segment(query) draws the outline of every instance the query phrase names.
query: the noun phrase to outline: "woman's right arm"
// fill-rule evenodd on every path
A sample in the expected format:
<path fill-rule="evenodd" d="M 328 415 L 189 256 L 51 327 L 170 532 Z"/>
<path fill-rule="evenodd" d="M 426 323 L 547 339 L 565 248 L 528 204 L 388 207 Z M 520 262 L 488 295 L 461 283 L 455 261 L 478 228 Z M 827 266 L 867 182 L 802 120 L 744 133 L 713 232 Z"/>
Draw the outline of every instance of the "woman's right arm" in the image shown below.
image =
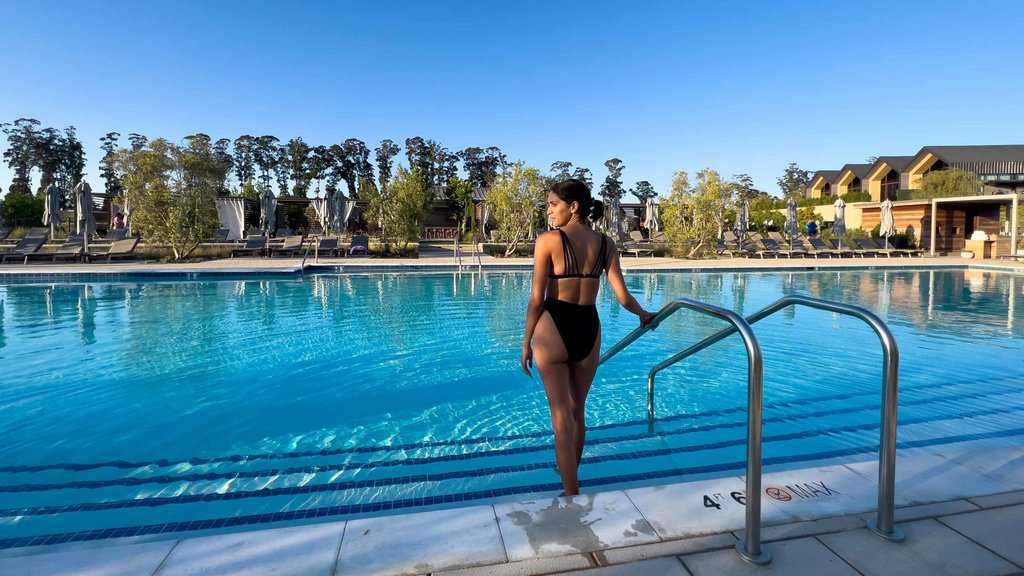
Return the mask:
<path fill-rule="evenodd" d="M 645 325 L 651 322 L 655 315 L 643 309 L 629 291 L 625 284 L 621 269 L 619 255 L 618 251 L 614 243 L 610 244 L 609 264 L 607 272 L 608 279 L 619 303 L 625 308 L 640 317 L 641 325 Z"/>

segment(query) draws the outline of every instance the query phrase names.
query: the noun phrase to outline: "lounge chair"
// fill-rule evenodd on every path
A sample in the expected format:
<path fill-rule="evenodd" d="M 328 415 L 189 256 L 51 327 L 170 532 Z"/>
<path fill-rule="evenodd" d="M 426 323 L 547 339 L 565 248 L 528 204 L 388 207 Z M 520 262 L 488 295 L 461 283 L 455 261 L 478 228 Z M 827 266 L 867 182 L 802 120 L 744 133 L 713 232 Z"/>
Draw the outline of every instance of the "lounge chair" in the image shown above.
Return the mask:
<path fill-rule="evenodd" d="M 650 240 L 644 239 L 640 231 L 634 230 L 629 233 L 630 240 L 623 242 L 619 249 L 621 253 L 633 253 L 638 259 L 642 253 L 648 255 L 654 255 L 654 249 Z"/>
<path fill-rule="evenodd" d="M 846 242 L 847 247 L 852 251 L 855 257 L 877 257 L 878 253 L 874 248 L 867 246 L 857 239 L 851 239 Z"/>
<path fill-rule="evenodd" d="M 826 256 L 830 258 L 835 257 L 841 257 L 845 254 L 852 255 L 852 251 L 846 250 L 840 250 L 835 248 L 831 248 L 825 241 L 817 237 L 807 238 L 807 242 L 813 250 L 812 254 L 816 257 Z"/>
<path fill-rule="evenodd" d="M 797 256 L 801 257 L 806 256 L 806 252 L 794 243 L 793 247 L 791 249 L 788 243 L 784 245 L 771 238 L 766 238 L 761 240 L 767 250 L 775 253 L 777 258 L 779 255 L 791 258 Z"/>
<path fill-rule="evenodd" d="M 106 238 L 105 239 L 109 241 L 113 241 L 124 240 L 127 236 L 127 228 L 114 229 L 112 228 L 107 230 Z"/>
<path fill-rule="evenodd" d="M 231 255 L 232 258 L 238 255 L 255 255 L 259 256 L 263 255 L 266 251 L 267 240 L 265 236 L 259 235 L 254 235 L 247 238 L 244 246 L 232 250 Z"/>
<path fill-rule="evenodd" d="M 276 255 L 284 255 L 294 257 L 303 253 L 304 248 L 303 245 L 304 237 L 301 235 L 285 236 L 283 244 L 279 247 L 271 247 L 269 256 L 272 257 Z"/>
<path fill-rule="evenodd" d="M 228 242 L 228 237 L 230 234 L 230 228 L 219 228 L 214 234 L 213 238 L 213 242 L 222 243 Z"/>
<path fill-rule="evenodd" d="M 11 227 L 0 227 L 0 240 L 3 240 L 7 238 L 13 230 Z"/>
<path fill-rule="evenodd" d="M 105 258 L 108 263 L 117 258 L 133 258 L 135 250 L 139 243 L 139 237 L 131 237 L 112 242 L 106 252 L 89 252 L 86 258 L 90 261 Z"/>
<path fill-rule="evenodd" d="M 356 235 L 352 237 L 350 248 L 348 251 L 348 256 L 361 255 L 368 255 L 369 251 L 369 237 L 366 235 Z"/>
<path fill-rule="evenodd" d="M 338 257 L 340 254 L 339 242 L 337 238 L 320 238 L 316 250 L 317 256 L 328 254 L 331 254 Z"/>
<path fill-rule="evenodd" d="M 83 252 L 83 243 L 80 235 L 74 235 L 52 252 L 34 252 L 25 255 L 25 263 L 34 260 L 48 260 L 55 262 L 59 259 L 72 259 L 76 260 L 81 259 Z"/>
<path fill-rule="evenodd" d="M 880 253 L 884 253 L 890 256 L 894 254 L 902 256 L 906 256 L 923 255 L 924 251 L 919 249 L 903 248 L 899 248 L 895 247 L 890 243 L 886 249 L 886 244 L 884 240 L 875 238 L 873 239 L 873 244 Z"/>
<path fill-rule="evenodd" d="M 751 239 L 750 244 L 752 250 L 751 254 L 763 259 L 767 257 L 779 258 L 781 253 L 777 250 L 777 246 L 769 239 L 765 239 L 758 237 Z M 770 241 L 773 245 L 768 245 Z"/>
<path fill-rule="evenodd" d="M 25 235 L 26 238 L 31 237 L 38 237 L 49 238 L 49 229 L 45 227 L 32 227 Z"/>
<path fill-rule="evenodd" d="M 26 236 L 20 240 L 10 251 L 4 252 L 0 258 L 0 263 L 5 263 L 10 259 L 21 259 L 23 263 L 27 263 L 29 255 L 38 251 L 46 243 L 46 236 Z"/>

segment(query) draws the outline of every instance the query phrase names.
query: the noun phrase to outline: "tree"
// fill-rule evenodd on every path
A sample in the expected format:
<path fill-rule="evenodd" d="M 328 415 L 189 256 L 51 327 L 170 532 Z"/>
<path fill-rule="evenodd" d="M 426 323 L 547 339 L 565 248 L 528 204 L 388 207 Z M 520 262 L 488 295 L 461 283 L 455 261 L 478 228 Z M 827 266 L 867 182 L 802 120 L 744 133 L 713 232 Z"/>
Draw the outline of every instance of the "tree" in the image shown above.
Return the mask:
<path fill-rule="evenodd" d="M 37 156 L 36 152 L 37 146 L 39 121 L 32 118 L 20 118 L 11 123 L 0 124 L 0 128 L 7 137 L 8 147 L 4 152 L 3 157 L 14 174 L 8 195 L 15 194 L 31 195 L 31 170 L 36 164 Z"/>
<path fill-rule="evenodd" d="M 450 195 L 449 187 L 452 182 L 458 175 L 458 155 L 449 151 L 448 149 L 435 143 L 435 146 L 432 151 L 435 163 L 434 171 L 435 177 L 434 185 L 443 189 L 446 196 Z"/>
<path fill-rule="evenodd" d="M 311 150 L 310 146 L 303 141 L 301 137 L 297 137 L 290 140 L 286 145 L 289 168 L 292 180 L 292 195 L 298 197 L 306 197 L 310 185 L 309 168 Z"/>
<path fill-rule="evenodd" d="M 630 190 L 631 194 L 639 200 L 642 205 L 644 203 L 649 199 L 656 197 L 657 193 L 649 181 L 638 181 L 632 190 Z"/>
<path fill-rule="evenodd" d="M 958 169 L 948 169 L 929 172 L 922 177 L 921 188 L 912 194 L 913 199 L 926 199 L 948 197 L 977 195 L 983 191 L 983 185 L 974 173 Z"/>
<path fill-rule="evenodd" d="M 600 190 L 600 194 L 605 204 L 610 204 L 612 199 L 620 200 L 623 195 L 622 183 L 621 178 L 624 166 L 621 160 L 617 158 L 613 158 L 606 161 L 604 164 L 609 173 L 605 179 Z"/>
<path fill-rule="evenodd" d="M 228 185 L 228 179 L 234 164 L 233 157 L 230 151 L 231 141 L 226 138 L 221 138 L 214 142 L 212 148 L 213 157 L 218 166 L 219 173 L 223 175 L 218 184 L 218 196 L 227 196 L 230 192 Z"/>
<path fill-rule="evenodd" d="M 341 174 L 348 187 L 349 197 L 355 198 L 357 194 L 357 183 L 363 178 L 373 178 L 372 167 L 369 161 L 369 148 L 360 139 L 348 138 L 342 145 Z"/>
<path fill-rule="evenodd" d="M 41 171 L 40 192 L 44 190 L 51 184 L 56 184 L 61 165 L 61 156 L 60 133 L 55 129 L 49 127 L 39 131 L 35 143 L 35 163 Z"/>
<path fill-rule="evenodd" d="M 278 146 L 275 151 L 276 157 L 273 167 L 275 177 L 278 187 L 278 194 L 282 196 L 288 195 L 289 189 L 288 185 L 291 173 L 289 153 L 286 146 Z"/>
<path fill-rule="evenodd" d="M 240 188 L 254 179 L 254 167 L 257 144 L 256 139 L 249 135 L 241 135 L 234 140 L 233 155 L 233 164 L 235 175 Z"/>
<path fill-rule="evenodd" d="M 498 147 L 491 146 L 485 149 L 477 147 L 470 147 L 460 151 L 457 155 L 462 160 L 464 169 L 471 184 L 478 188 L 486 188 L 497 178 L 499 171 L 505 168 L 507 164 L 507 158 Z"/>
<path fill-rule="evenodd" d="M 120 179 L 114 165 L 116 152 L 118 147 L 118 140 L 121 135 L 117 132 L 109 132 L 100 138 L 101 148 L 104 152 L 104 155 L 100 162 L 100 174 L 105 182 L 105 190 L 108 195 L 115 196 L 119 196 L 122 191 Z"/>
<path fill-rule="evenodd" d="M 399 153 L 400 149 L 394 142 L 389 139 L 384 139 L 375 151 L 377 165 L 380 190 L 386 189 L 391 176 L 393 163 L 393 158 Z"/>
<path fill-rule="evenodd" d="M 179 147 L 161 138 L 148 142 L 138 149 L 120 149 L 116 154 L 115 165 L 121 174 L 126 199 L 132 207 L 133 228 L 141 232 L 149 242 L 168 244 L 176 260 L 187 258 L 203 240 L 211 235 L 219 225 L 215 204 L 218 186 L 226 174 L 210 149 L 208 137 L 193 136 L 185 148 Z"/>
<path fill-rule="evenodd" d="M 308 175 L 309 179 L 317 181 L 317 188 L 316 195 L 319 195 L 321 182 L 328 175 L 333 163 L 333 155 L 327 146 L 319 145 L 312 148 L 307 165 Z"/>
<path fill-rule="evenodd" d="M 57 180 L 59 185 L 70 194 L 74 187 L 83 179 L 86 162 L 84 148 L 80 140 L 78 140 L 74 126 L 67 126 L 59 140 L 58 146 L 60 159 Z"/>
<path fill-rule="evenodd" d="M 271 135 L 264 135 L 256 138 L 253 154 L 253 159 L 260 172 L 259 177 L 261 184 L 264 189 L 269 189 L 271 181 L 271 173 L 276 167 L 278 160 L 278 138 Z"/>
<path fill-rule="evenodd" d="M 795 163 L 790 163 L 786 168 L 782 176 L 777 179 L 778 185 L 782 194 L 785 199 L 792 198 L 797 199 L 805 195 L 806 188 L 811 183 L 811 176 L 809 171 L 803 170 Z"/>
<path fill-rule="evenodd" d="M 538 211 L 544 204 L 546 197 L 546 189 L 544 179 L 537 169 L 528 167 L 520 162 L 512 165 L 494 180 L 486 194 L 486 201 L 491 207 L 493 217 L 498 224 L 496 235 L 499 241 L 507 244 L 505 256 L 514 254 L 519 244 L 528 238 L 532 233 Z"/>
<path fill-rule="evenodd" d="M 410 171 L 414 171 L 426 180 L 426 182 L 433 182 L 433 177 L 432 171 L 433 165 L 433 161 L 431 156 L 430 147 L 426 141 L 420 136 L 416 136 L 405 140 L 406 154 Z"/>
<path fill-rule="evenodd" d="M 750 201 L 759 193 L 753 186 L 753 178 L 748 174 L 744 173 L 736 174 L 732 177 L 732 185 L 738 201 Z"/>
<path fill-rule="evenodd" d="M 551 179 L 556 182 L 559 182 L 573 178 L 573 163 L 566 161 L 557 161 L 552 163 L 549 171 Z"/>
<path fill-rule="evenodd" d="M 723 191 L 729 185 L 722 180 L 716 171 L 709 169 L 703 169 L 697 173 L 697 184 L 690 190 L 687 173 L 679 170 L 673 178 L 671 192 L 668 198 L 661 202 L 666 235 L 670 243 L 688 246 L 687 257 L 693 257 L 713 250 L 720 221 L 718 215 L 721 211 Z"/>
<path fill-rule="evenodd" d="M 372 180 L 364 178 L 360 187 L 361 199 L 368 204 L 365 215 L 367 219 L 377 224 L 384 242 L 401 241 L 404 248 L 409 242 L 418 238 L 422 230 L 422 224 L 429 210 L 431 198 L 422 175 L 399 166 L 387 187 L 379 190 L 372 185 Z"/>
<path fill-rule="evenodd" d="M 465 179 L 461 179 L 456 176 L 452 176 L 448 184 L 445 188 L 445 194 L 449 209 L 456 219 L 460 236 L 465 232 L 466 224 L 470 217 L 472 206 L 473 208 L 472 195 L 473 189 L 471 183 Z"/>
<path fill-rule="evenodd" d="M 128 134 L 128 138 L 131 145 L 131 150 L 136 151 L 140 150 L 148 144 L 148 139 L 146 136 L 133 132 Z"/>

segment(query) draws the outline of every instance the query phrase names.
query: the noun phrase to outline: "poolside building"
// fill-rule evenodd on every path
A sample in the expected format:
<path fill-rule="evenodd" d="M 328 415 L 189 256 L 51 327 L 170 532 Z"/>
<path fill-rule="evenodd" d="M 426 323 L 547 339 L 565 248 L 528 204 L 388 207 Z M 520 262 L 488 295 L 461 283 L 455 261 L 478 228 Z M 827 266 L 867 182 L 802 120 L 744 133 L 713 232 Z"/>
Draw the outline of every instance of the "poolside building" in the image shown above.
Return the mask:
<path fill-rule="evenodd" d="M 1024 145 L 982 145 L 978 146 L 924 146 L 913 156 L 880 156 L 871 164 L 846 164 L 839 171 L 825 170 L 816 172 L 806 190 L 808 198 L 842 197 L 855 192 L 867 192 L 871 202 L 850 202 L 847 210 L 848 222 L 866 231 L 874 229 L 880 222 L 880 202 L 886 199 L 893 201 L 893 214 L 897 230 L 912 237 L 916 243 L 934 253 L 954 253 L 967 249 L 987 258 L 1014 253 L 1020 244 L 1017 210 L 1024 192 Z M 925 176 L 934 172 L 951 169 L 964 170 L 976 175 L 980 183 L 974 194 L 953 198 L 921 198 L 913 192 L 922 188 Z M 831 206 L 823 205 L 816 208 L 826 222 L 831 220 Z M 983 241 L 970 239 L 980 231 L 990 239 L 983 244 L 972 244 Z"/>

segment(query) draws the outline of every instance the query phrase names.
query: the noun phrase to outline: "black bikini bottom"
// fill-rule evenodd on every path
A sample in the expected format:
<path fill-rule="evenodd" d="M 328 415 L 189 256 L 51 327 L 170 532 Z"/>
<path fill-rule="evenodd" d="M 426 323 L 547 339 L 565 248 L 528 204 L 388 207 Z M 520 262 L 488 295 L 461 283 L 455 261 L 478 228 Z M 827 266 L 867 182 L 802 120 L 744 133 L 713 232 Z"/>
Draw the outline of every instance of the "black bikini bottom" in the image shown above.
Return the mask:
<path fill-rule="evenodd" d="M 599 319 L 595 305 L 581 305 L 567 302 L 552 298 L 547 298 L 544 303 L 544 309 L 549 312 L 562 339 L 568 354 L 568 361 L 573 362 L 578 362 L 586 358 L 592 351 L 599 335 L 600 327 Z"/>

